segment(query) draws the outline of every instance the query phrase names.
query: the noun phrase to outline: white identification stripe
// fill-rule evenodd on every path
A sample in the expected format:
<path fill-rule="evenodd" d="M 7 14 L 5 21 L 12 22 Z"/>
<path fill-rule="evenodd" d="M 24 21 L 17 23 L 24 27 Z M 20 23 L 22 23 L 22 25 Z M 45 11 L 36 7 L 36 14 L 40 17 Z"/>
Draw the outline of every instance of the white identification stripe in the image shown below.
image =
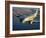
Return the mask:
<path fill-rule="evenodd" d="M 32 5 L 20 5 L 14 4 L 10 4 L 10 34 L 17 34 L 28 33 L 35 33 L 42 32 L 42 6 L 38 6 Z M 24 30 L 20 31 L 12 31 L 12 27 L 13 29 L 12 24 L 12 12 L 13 14 L 12 10 L 13 12 L 12 8 L 14 7 L 19 7 L 30 8 L 40 8 L 40 30 L 26 30 L 22 31 Z"/>

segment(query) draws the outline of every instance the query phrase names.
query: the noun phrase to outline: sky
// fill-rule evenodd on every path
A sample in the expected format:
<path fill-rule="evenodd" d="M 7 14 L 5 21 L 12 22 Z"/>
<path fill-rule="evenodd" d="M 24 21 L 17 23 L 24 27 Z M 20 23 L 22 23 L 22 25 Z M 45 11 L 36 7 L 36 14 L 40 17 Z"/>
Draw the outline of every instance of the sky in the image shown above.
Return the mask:
<path fill-rule="evenodd" d="M 38 15 L 35 19 L 35 20 L 33 21 L 38 22 L 40 21 L 40 17 L 39 12 L 40 14 L 40 9 L 39 8 L 30 8 L 18 7 L 13 7 L 13 15 L 15 20 L 16 18 L 16 16 L 21 16 L 17 19 L 21 18 L 25 18 L 25 17 L 33 15 L 36 11 L 36 9 L 38 9 Z"/>

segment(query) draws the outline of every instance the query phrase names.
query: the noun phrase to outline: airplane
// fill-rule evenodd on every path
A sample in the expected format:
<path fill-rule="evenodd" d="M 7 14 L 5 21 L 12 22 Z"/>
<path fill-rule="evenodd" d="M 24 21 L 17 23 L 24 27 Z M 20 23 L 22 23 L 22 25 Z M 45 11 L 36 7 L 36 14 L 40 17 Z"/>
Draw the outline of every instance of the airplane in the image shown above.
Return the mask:
<path fill-rule="evenodd" d="M 22 23 L 29 22 L 30 22 L 31 25 L 36 17 L 37 17 L 38 13 L 38 9 L 36 9 L 36 13 L 34 13 L 31 17 L 31 15 L 25 18 L 22 22 Z"/>

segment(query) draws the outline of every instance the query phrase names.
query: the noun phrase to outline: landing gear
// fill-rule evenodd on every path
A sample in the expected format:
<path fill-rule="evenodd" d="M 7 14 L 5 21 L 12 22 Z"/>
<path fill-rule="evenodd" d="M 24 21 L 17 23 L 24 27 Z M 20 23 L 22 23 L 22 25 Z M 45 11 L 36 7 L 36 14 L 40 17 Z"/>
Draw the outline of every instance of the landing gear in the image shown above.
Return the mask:
<path fill-rule="evenodd" d="M 32 24 L 34 22 L 32 21 L 27 21 L 28 24 Z"/>
<path fill-rule="evenodd" d="M 32 24 L 33 22 L 34 21 L 29 22 Z"/>

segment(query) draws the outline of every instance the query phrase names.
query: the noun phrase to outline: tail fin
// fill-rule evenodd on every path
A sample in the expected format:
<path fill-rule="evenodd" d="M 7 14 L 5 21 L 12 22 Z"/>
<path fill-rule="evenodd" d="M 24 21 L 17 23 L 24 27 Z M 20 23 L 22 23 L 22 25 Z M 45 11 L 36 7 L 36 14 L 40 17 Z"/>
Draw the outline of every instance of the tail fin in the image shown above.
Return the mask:
<path fill-rule="evenodd" d="M 38 12 L 38 9 L 36 9 L 36 14 L 35 12 L 34 16 L 37 16 Z"/>

